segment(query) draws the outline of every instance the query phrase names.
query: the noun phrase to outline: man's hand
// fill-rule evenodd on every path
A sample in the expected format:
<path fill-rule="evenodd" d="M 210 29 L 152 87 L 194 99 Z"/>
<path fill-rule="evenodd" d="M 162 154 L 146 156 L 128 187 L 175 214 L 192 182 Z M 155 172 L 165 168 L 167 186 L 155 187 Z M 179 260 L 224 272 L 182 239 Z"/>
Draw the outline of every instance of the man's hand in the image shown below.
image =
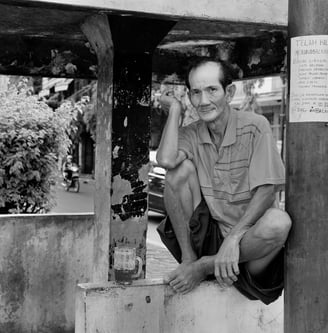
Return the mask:
<path fill-rule="evenodd" d="M 236 238 L 232 238 L 227 236 L 224 240 L 215 258 L 214 263 L 214 271 L 215 275 L 220 287 L 228 287 L 232 285 L 238 279 L 237 277 L 239 273 L 239 265 L 238 267 L 240 253 L 239 242 Z"/>
<path fill-rule="evenodd" d="M 165 112 L 170 113 L 168 112 L 174 111 L 178 112 L 180 115 L 183 111 L 183 108 L 181 102 L 175 97 L 174 92 L 172 89 L 167 89 L 165 90 L 164 90 L 161 96 L 159 101 L 162 108 Z"/>

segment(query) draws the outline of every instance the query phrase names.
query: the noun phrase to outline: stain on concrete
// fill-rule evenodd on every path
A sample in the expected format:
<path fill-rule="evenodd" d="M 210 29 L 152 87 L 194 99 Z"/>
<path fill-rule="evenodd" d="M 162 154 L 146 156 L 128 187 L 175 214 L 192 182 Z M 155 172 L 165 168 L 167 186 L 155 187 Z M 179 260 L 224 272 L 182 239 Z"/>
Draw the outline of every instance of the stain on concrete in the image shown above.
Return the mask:
<path fill-rule="evenodd" d="M 147 296 L 145 297 L 146 303 L 151 303 L 151 297 L 150 296 Z"/>
<path fill-rule="evenodd" d="M 133 303 L 129 303 L 124 306 L 125 311 L 131 312 L 129 311 L 131 311 L 133 307 Z"/>

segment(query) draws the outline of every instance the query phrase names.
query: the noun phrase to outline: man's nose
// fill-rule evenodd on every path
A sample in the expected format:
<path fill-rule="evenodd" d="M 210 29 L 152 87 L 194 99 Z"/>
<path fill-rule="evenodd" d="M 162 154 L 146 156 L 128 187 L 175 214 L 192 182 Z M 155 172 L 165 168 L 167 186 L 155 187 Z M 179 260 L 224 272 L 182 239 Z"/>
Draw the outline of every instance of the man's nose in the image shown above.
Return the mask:
<path fill-rule="evenodd" d="M 210 104 L 210 102 L 206 91 L 203 91 L 201 92 L 200 105 L 206 105 Z"/>

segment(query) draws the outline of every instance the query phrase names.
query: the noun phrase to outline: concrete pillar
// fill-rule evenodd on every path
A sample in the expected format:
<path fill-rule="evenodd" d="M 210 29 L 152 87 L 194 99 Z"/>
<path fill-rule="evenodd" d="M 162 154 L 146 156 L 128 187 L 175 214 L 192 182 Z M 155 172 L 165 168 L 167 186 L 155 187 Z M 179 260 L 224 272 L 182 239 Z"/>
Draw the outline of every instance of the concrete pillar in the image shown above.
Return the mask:
<path fill-rule="evenodd" d="M 108 269 L 109 255 L 108 251 L 109 237 L 109 228 L 111 216 L 111 210 L 110 206 L 111 198 L 110 194 L 111 188 L 111 154 L 112 132 L 112 104 L 113 88 L 112 84 L 113 78 L 113 44 L 108 20 L 106 15 L 96 15 L 88 18 L 81 26 L 82 30 L 87 37 L 97 55 L 98 63 L 97 110 L 96 108 L 97 122 L 96 153 L 95 174 L 95 194 L 94 198 L 95 202 L 94 255 L 94 269 L 93 282 L 106 281 L 108 276 Z"/>
<path fill-rule="evenodd" d="M 94 259 L 94 282 L 115 279 L 111 273 L 113 250 L 117 243 L 122 243 L 135 247 L 138 255 L 143 259 L 143 277 L 145 272 L 147 217 L 148 199 L 148 174 L 150 127 L 150 108 L 152 65 L 152 53 L 157 45 L 176 22 L 126 16 L 104 15 L 91 16 L 81 26 L 97 55 L 98 61 L 97 131 L 95 178 L 96 182 L 95 201 L 95 236 Z"/>
<path fill-rule="evenodd" d="M 119 16 L 109 16 L 109 20 L 115 49 L 113 82 L 114 90 L 112 149 L 112 191 L 111 204 L 112 214 L 110 228 L 110 263 L 109 280 L 113 280 L 114 276 L 111 272 L 114 247 L 119 243 L 135 247 L 138 255 L 143 259 L 143 277 L 145 272 L 148 193 L 148 172 L 150 133 L 150 113 L 152 66 L 152 56 L 154 49 L 176 22 L 147 18 L 143 18 Z"/>
<path fill-rule="evenodd" d="M 290 38 L 289 59 L 289 109 L 287 123 L 287 177 L 286 208 L 293 221 L 293 226 L 287 246 L 285 304 L 285 333 L 324 333 L 328 332 L 328 290 L 327 286 L 328 268 L 328 171 L 328 20 L 328 2 L 324 0 L 311 1 L 293 0 L 289 2 L 289 34 Z"/>

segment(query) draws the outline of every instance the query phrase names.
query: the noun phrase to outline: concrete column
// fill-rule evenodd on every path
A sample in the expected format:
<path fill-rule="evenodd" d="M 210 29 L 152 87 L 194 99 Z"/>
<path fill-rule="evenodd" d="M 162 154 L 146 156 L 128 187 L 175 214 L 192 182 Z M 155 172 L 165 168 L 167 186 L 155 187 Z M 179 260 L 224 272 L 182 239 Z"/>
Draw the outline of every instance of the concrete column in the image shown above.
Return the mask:
<path fill-rule="evenodd" d="M 108 16 L 111 28 L 115 50 L 113 83 L 114 87 L 114 94 L 112 148 L 112 194 L 111 201 L 112 217 L 110 227 L 110 263 L 109 280 L 113 280 L 114 276 L 111 272 L 114 247 L 120 242 L 137 248 L 137 255 L 143 259 L 143 277 L 145 273 L 146 243 L 148 196 L 148 172 L 150 132 L 150 112 L 152 68 L 152 56 L 154 49 L 176 22 L 165 21 L 148 18 L 143 18 L 115 16 Z"/>
<path fill-rule="evenodd" d="M 327 286 L 328 268 L 328 161 L 328 22 L 328 2 L 324 0 L 311 1 L 299 0 L 291 0 L 289 4 L 289 34 L 290 38 L 289 59 L 289 109 L 287 123 L 287 177 L 286 208 L 293 221 L 293 227 L 287 246 L 285 302 L 285 333 L 324 333 L 328 332 L 328 290 Z"/>
<path fill-rule="evenodd" d="M 113 90 L 112 86 L 113 76 L 113 44 L 108 20 L 106 15 L 95 15 L 87 19 L 81 26 L 82 30 L 87 37 L 97 55 L 98 63 L 97 109 L 96 111 L 97 117 L 96 159 L 95 168 L 95 217 L 94 240 L 94 269 L 93 282 L 106 281 L 108 276 L 108 268 L 109 256 L 108 252 L 109 236 L 109 228 L 111 217 L 111 198 L 110 194 L 111 188 L 111 154 L 112 132 L 112 104 Z"/>

